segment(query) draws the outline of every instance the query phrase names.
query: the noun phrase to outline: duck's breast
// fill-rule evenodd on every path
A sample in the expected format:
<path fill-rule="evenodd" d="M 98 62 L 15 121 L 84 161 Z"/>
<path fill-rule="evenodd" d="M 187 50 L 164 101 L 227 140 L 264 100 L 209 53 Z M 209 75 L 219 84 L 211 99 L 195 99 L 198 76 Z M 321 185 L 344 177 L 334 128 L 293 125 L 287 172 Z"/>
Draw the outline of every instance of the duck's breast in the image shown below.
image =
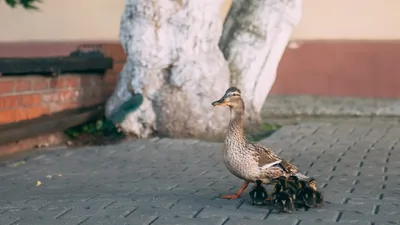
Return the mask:
<path fill-rule="evenodd" d="M 252 154 L 248 154 L 241 152 L 236 152 L 224 151 L 223 158 L 223 160 L 227 168 L 231 173 L 240 178 L 246 180 L 250 181 L 254 181 L 255 179 L 259 174 L 259 169 L 257 165 L 257 163 L 251 155 Z"/>

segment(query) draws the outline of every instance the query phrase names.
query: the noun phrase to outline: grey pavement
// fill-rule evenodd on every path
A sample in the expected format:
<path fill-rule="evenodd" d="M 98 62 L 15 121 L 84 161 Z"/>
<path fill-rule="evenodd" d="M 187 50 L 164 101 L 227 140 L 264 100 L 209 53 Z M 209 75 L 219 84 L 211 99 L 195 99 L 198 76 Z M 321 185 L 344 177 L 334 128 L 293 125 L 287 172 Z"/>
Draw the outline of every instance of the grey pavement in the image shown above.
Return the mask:
<path fill-rule="evenodd" d="M 234 193 L 241 185 L 241 181 L 229 173 L 222 162 L 220 151 L 222 144 L 191 140 L 160 139 L 127 141 L 115 145 L 46 151 L 29 156 L 24 163 L 17 160 L 6 164 L 1 168 L 0 179 L 0 225 L 56 225 L 61 224 L 76 225 L 135 224 L 170 225 L 177 224 L 188 225 L 203 224 L 207 225 L 222 224 L 228 225 L 289 224 L 302 225 L 325 224 L 385 225 L 400 224 L 400 142 L 400 126 L 386 123 L 358 124 L 349 122 L 332 125 L 328 123 L 307 123 L 285 126 L 261 143 L 276 150 L 282 156 L 293 161 L 305 173 L 316 178 L 320 189 L 323 193 L 326 201 L 322 208 L 311 209 L 307 212 L 302 210 L 288 214 L 278 214 L 269 207 L 256 207 L 251 205 L 247 190 L 240 199 L 232 200 L 219 199 L 220 194 Z M 36 188 L 36 181 L 41 181 L 41 185 Z"/>

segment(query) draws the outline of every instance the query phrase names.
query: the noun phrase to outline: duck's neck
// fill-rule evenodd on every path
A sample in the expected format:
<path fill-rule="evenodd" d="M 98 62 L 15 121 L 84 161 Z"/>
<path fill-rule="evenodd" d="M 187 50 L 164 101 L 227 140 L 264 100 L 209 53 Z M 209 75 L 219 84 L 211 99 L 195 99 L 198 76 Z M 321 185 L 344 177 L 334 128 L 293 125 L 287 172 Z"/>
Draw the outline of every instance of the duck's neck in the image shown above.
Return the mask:
<path fill-rule="evenodd" d="M 247 141 L 244 130 L 244 110 L 240 109 L 231 109 L 231 117 L 225 141 L 225 144 L 234 147 L 238 147 L 246 145 Z"/>

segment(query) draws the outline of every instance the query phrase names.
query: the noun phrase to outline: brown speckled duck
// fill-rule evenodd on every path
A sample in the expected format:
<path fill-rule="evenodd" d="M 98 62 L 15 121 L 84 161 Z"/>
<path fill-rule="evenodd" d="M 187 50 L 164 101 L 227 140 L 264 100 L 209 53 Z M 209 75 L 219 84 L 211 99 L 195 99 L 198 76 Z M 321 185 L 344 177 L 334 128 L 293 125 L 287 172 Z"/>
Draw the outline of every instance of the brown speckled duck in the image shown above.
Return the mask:
<path fill-rule="evenodd" d="M 308 180 L 308 177 L 298 173 L 298 168 L 280 157 L 271 150 L 261 145 L 250 143 L 245 136 L 243 123 L 245 107 L 241 95 L 241 91 L 235 87 L 230 87 L 225 93 L 222 98 L 212 103 L 213 106 L 229 106 L 231 114 L 228 130 L 226 135 L 222 152 L 223 154 L 223 160 L 227 168 L 232 174 L 241 179 L 244 180 L 243 186 L 233 195 L 223 195 L 222 198 L 229 199 L 234 199 L 239 197 L 247 187 L 250 182 L 253 183 L 257 180 L 261 180 L 265 184 L 270 184 L 271 181 L 281 176 L 287 177 L 291 175 L 295 175 L 300 179 Z"/>

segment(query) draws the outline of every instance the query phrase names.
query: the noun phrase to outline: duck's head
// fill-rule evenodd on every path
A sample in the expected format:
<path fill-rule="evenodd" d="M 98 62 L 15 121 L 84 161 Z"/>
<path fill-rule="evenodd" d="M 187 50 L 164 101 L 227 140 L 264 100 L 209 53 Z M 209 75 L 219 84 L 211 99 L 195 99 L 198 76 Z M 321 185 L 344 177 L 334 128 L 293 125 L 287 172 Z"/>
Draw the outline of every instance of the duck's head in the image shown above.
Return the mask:
<path fill-rule="evenodd" d="M 230 108 L 237 109 L 244 109 L 244 105 L 243 101 L 241 97 L 241 92 L 238 88 L 234 87 L 229 87 L 222 98 L 216 101 L 212 102 L 212 105 L 215 106 L 229 106 Z"/>
<path fill-rule="evenodd" d="M 316 180 L 313 178 L 312 177 L 309 181 L 309 185 L 313 190 L 317 191 L 317 189 Z"/>
<path fill-rule="evenodd" d="M 297 176 L 293 175 L 289 176 L 289 181 L 293 182 L 298 183 L 299 180 Z"/>

